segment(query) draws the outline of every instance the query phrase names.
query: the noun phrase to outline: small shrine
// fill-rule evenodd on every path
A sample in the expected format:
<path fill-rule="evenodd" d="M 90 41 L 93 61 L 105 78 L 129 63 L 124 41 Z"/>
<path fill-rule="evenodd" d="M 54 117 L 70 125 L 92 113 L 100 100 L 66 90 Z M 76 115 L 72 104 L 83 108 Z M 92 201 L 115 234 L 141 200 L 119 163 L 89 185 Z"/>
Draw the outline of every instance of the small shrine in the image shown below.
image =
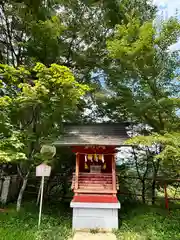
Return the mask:
<path fill-rule="evenodd" d="M 70 205 L 73 210 L 73 214 L 72 225 L 74 230 L 87 229 L 100 229 L 109 230 L 118 228 L 118 211 L 120 208 L 120 203 L 117 197 L 118 184 L 116 174 L 116 158 L 117 148 L 123 145 L 124 141 L 128 138 L 126 130 L 126 124 L 118 124 L 98 123 L 100 124 L 74 125 L 65 125 L 64 134 L 59 140 L 55 142 L 55 146 L 70 146 L 72 150 L 76 155 L 76 166 L 75 171 L 72 177 L 72 188 L 74 195 Z"/>

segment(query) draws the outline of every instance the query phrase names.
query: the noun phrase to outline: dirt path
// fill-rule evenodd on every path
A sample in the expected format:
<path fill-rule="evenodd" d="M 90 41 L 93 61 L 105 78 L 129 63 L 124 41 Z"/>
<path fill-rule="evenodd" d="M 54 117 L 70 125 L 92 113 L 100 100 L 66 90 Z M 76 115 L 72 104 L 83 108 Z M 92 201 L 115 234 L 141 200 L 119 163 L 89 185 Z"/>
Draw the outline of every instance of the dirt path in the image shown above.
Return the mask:
<path fill-rule="evenodd" d="M 78 232 L 76 233 L 75 234 L 73 238 L 73 240 L 117 240 L 116 236 L 114 234 L 110 233 L 99 233 L 95 234 L 89 233 Z"/>

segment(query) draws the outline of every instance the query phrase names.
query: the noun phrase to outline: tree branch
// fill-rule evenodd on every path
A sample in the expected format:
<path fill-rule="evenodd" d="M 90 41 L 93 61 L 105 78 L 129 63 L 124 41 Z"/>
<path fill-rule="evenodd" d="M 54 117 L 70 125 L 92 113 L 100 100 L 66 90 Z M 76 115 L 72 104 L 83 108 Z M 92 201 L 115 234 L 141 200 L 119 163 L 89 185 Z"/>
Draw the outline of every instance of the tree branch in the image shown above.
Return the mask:
<path fill-rule="evenodd" d="M 22 171 L 19 165 L 17 165 L 17 169 L 18 173 L 23 180 L 23 176 Z"/>
<path fill-rule="evenodd" d="M 137 173 L 140 180 L 142 181 L 142 179 L 141 174 L 140 174 L 137 160 L 137 156 L 136 155 L 134 146 L 132 146 L 132 152 L 134 157 L 136 168 Z"/>

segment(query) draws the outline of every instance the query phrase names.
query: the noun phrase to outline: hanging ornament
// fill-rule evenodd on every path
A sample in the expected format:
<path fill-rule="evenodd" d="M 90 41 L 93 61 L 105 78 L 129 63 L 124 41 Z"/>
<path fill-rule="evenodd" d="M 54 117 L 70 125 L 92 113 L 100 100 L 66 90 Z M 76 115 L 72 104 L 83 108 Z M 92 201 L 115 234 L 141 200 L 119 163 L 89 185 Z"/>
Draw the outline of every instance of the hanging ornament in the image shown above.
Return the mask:
<path fill-rule="evenodd" d="M 89 168 L 86 162 L 85 164 L 85 169 L 88 170 Z"/>
<path fill-rule="evenodd" d="M 106 167 L 106 163 L 104 163 L 103 168 L 105 171 Z"/>
<path fill-rule="evenodd" d="M 94 155 L 94 159 L 97 163 L 98 162 L 98 158 L 96 152 Z"/>
<path fill-rule="evenodd" d="M 88 156 L 88 161 L 89 159 L 92 163 L 93 159 L 93 155 L 92 154 L 88 154 L 87 158 Z"/>
<path fill-rule="evenodd" d="M 99 154 L 98 157 L 98 159 L 104 163 L 104 155 L 103 154 Z"/>

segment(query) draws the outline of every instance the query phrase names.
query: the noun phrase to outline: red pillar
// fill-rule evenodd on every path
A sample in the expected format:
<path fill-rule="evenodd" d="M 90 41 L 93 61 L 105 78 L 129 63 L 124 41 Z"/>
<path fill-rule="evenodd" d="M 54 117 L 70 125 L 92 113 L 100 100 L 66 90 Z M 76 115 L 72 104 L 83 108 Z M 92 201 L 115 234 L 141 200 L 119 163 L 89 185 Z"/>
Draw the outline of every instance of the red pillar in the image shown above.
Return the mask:
<path fill-rule="evenodd" d="M 115 157 L 113 153 L 112 158 L 112 188 L 114 192 L 114 195 L 117 189 L 116 188 L 116 172 Z"/>
<path fill-rule="evenodd" d="M 78 184 L 79 170 L 79 153 L 76 153 L 76 166 L 75 179 L 75 190 L 79 189 L 78 188 Z"/>

